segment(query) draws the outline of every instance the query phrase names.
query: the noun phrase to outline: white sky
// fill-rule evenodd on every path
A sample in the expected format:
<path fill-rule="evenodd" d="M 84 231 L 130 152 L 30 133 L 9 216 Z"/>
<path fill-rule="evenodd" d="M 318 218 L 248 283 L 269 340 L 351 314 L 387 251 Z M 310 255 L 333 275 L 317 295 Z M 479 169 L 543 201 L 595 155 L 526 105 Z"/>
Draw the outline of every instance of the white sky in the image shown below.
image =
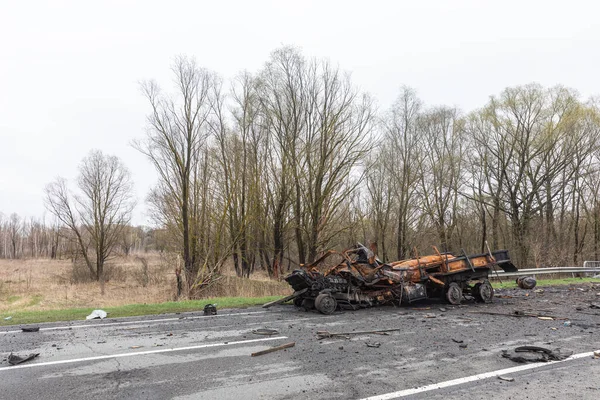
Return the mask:
<path fill-rule="evenodd" d="M 134 138 L 143 137 L 148 105 L 139 90 L 139 80 L 155 79 L 166 89 L 172 84 L 169 68 L 175 54 L 195 55 L 200 65 L 219 72 L 227 80 L 242 70 L 257 71 L 267 60 L 271 51 L 284 44 L 300 46 L 307 56 L 325 57 L 352 73 L 354 83 L 377 98 L 381 110 L 389 107 L 403 83 L 416 89 L 422 100 L 428 105 L 452 104 L 466 111 L 482 106 L 490 96 L 508 86 L 536 82 L 548 86 L 560 84 L 575 88 L 585 97 L 600 94 L 600 3 L 593 1 L 486 1 L 482 0 L 412 1 L 256 1 L 36 1 L 0 0 L 0 211 L 6 215 L 15 212 L 23 216 L 44 216 L 43 187 L 57 176 L 75 178 L 80 161 L 93 147 L 122 158 L 133 174 L 139 203 L 133 223 L 146 224 L 144 197 L 156 178 L 150 163 L 129 145 Z"/>

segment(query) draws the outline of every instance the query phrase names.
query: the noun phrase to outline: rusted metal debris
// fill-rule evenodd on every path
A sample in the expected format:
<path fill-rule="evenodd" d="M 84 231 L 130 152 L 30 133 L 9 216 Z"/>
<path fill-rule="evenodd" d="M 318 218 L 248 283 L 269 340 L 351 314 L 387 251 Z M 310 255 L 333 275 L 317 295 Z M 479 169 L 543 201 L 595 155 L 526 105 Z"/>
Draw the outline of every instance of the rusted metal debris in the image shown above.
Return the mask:
<path fill-rule="evenodd" d="M 295 342 L 291 342 L 285 344 L 267 349 L 262 351 L 256 352 L 251 354 L 252 357 L 259 356 L 281 350 L 293 347 L 295 346 Z"/>
<path fill-rule="evenodd" d="M 488 279 L 493 267 L 497 266 L 510 273 L 518 270 L 512 263 L 506 250 L 467 256 L 464 251 L 459 255 L 448 253 L 441 253 L 434 247 L 435 254 L 388 263 L 384 263 L 377 259 L 372 251 L 359 243 L 355 247 L 340 253 L 330 251 L 313 263 L 288 275 L 285 279 L 296 292 L 285 299 L 293 299 L 296 306 L 306 309 L 315 309 L 325 314 L 332 314 L 337 309 L 355 309 L 385 304 L 394 304 L 398 305 L 432 297 L 444 297 L 450 304 L 459 305 L 465 293 L 482 302 L 491 302 L 495 293 Z M 333 254 L 339 254 L 343 261 L 322 272 L 317 269 L 318 264 L 324 261 Z M 274 304 L 268 303 L 264 308 Z"/>
<path fill-rule="evenodd" d="M 348 338 L 349 340 L 350 335 L 376 334 L 381 335 L 385 335 L 389 332 L 400 331 L 400 328 L 395 328 L 391 329 L 376 330 L 368 331 L 358 331 L 339 333 L 334 333 L 327 331 L 317 331 L 317 336 L 319 340 L 327 338 Z"/>

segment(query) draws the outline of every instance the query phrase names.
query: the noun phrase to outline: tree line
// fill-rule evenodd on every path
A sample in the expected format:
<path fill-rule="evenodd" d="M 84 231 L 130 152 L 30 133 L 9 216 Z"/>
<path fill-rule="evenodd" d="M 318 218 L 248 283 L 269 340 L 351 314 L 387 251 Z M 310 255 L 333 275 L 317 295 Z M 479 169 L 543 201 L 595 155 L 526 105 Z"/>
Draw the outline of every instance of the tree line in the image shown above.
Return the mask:
<path fill-rule="evenodd" d="M 60 225 L 59 221 L 49 222 L 45 218 L 23 217 L 15 213 L 7 215 L 0 213 L 0 259 L 21 259 L 34 258 L 67 259 L 76 258 L 80 251 L 73 239 L 73 234 L 70 229 Z M 161 252 L 166 250 L 165 232 L 160 230 L 141 226 L 133 226 L 129 225 L 124 227 L 113 249 L 115 255 L 127 256 L 133 253 L 142 253 L 150 251 L 157 251 Z M 86 238 L 85 243 L 92 243 Z M 86 251 L 91 252 L 90 245 Z"/>
<path fill-rule="evenodd" d="M 329 248 L 344 248 L 357 241 L 377 243 L 382 260 L 402 259 L 429 252 L 433 243 L 448 251 L 484 252 L 491 248 L 509 248 L 520 267 L 578 264 L 584 259 L 597 259 L 600 239 L 598 137 L 600 130 L 600 111 L 596 102 L 582 99 L 575 90 L 559 86 L 548 88 L 535 84 L 507 88 L 477 109 L 468 113 L 451 106 L 426 107 L 411 88 L 403 88 L 389 110 L 378 110 L 372 97 L 353 86 L 350 75 L 328 61 L 308 58 L 295 48 L 285 47 L 275 50 L 262 69 L 254 74 L 243 72 L 228 85 L 215 73 L 202 68 L 192 58 L 180 57 L 172 64 L 176 92 L 164 92 L 155 81 L 142 84 L 150 108 L 147 135 L 133 144 L 152 161 L 160 180 L 148 199 L 155 222 L 169 231 L 173 249 L 181 254 L 189 287 L 199 289 L 211 282 L 225 262 L 231 261 L 238 275 L 248 277 L 258 267 L 276 278 L 281 272 L 311 262 Z"/>
<path fill-rule="evenodd" d="M 329 61 L 305 57 L 297 48 L 285 47 L 275 50 L 257 73 L 243 72 L 227 83 L 216 73 L 203 68 L 191 57 L 176 57 L 172 69 L 175 86 L 165 92 L 155 80 L 141 84 L 149 107 L 146 135 L 137 139 L 132 145 L 146 156 L 158 173 L 158 182 L 146 199 L 155 228 L 164 233 L 164 248 L 180 255 L 188 294 L 193 296 L 215 281 L 225 264 L 230 262 L 238 276 L 248 277 L 259 268 L 274 278 L 289 270 L 313 261 L 329 248 L 343 249 L 358 241 L 376 244 L 380 259 L 391 261 L 430 253 L 432 244 L 444 251 L 486 252 L 490 249 L 508 248 L 519 267 L 581 264 L 584 259 L 598 259 L 600 239 L 600 107 L 594 99 L 584 100 L 575 90 L 560 86 L 547 88 L 538 84 L 510 87 L 490 97 L 480 108 L 467 112 L 451 106 L 425 106 L 413 89 L 403 86 L 390 109 L 379 110 L 374 99 L 352 84 L 351 76 Z M 122 161 L 93 151 L 80 166 L 79 195 L 71 195 L 60 179 L 47 187 L 47 206 L 77 243 L 77 230 L 94 243 L 88 256 L 98 265 L 104 256 L 102 247 L 127 222 L 131 214 L 131 182 Z"/>

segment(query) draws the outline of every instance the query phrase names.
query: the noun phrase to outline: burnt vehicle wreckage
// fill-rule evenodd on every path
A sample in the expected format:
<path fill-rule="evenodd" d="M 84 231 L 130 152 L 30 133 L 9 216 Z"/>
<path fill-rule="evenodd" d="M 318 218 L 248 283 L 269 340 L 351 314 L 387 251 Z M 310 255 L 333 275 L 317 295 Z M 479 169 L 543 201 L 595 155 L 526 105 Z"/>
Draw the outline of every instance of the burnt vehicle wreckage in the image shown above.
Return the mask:
<path fill-rule="evenodd" d="M 500 250 L 483 254 L 467 255 L 463 250 L 461 255 L 446 252 L 441 254 L 434 246 L 435 254 L 388 263 L 384 263 L 377 259 L 372 251 L 359 243 L 355 247 L 340 253 L 331 250 L 311 264 L 294 271 L 285 278 L 294 290 L 293 294 L 283 299 L 263 305 L 267 307 L 293 299 L 294 305 L 307 309 L 315 309 L 324 314 L 331 314 L 338 308 L 352 310 L 386 304 L 400 305 L 428 298 L 444 298 L 451 304 L 456 305 L 461 303 L 464 294 L 470 295 L 480 302 L 491 302 L 494 295 L 494 291 L 488 279 L 497 266 L 507 272 L 514 272 L 518 269 L 513 265 L 506 250 Z M 321 273 L 316 267 L 333 254 L 339 254 L 343 259 L 340 263 Z"/>

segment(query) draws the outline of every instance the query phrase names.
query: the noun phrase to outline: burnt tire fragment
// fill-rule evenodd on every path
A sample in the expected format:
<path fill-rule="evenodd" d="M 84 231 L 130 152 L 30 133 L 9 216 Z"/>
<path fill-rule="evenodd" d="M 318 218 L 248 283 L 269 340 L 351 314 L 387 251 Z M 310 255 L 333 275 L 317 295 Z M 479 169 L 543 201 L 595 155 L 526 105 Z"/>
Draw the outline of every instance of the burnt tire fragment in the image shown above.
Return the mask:
<path fill-rule="evenodd" d="M 458 305 L 461 303 L 462 299 L 463 292 L 461 287 L 455 282 L 451 282 L 448 286 L 446 292 L 446 298 L 449 303 L 453 305 Z"/>
<path fill-rule="evenodd" d="M 337 307 L 337 303 L 335 299 L 331 294 L 327 293 L 321 293 L 316 297 L 315 302 L 315 308 L 320 312 L 327 315 L 331 314 L 335 311 Z"/>

